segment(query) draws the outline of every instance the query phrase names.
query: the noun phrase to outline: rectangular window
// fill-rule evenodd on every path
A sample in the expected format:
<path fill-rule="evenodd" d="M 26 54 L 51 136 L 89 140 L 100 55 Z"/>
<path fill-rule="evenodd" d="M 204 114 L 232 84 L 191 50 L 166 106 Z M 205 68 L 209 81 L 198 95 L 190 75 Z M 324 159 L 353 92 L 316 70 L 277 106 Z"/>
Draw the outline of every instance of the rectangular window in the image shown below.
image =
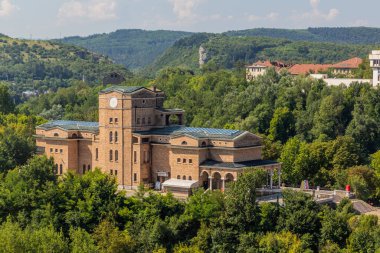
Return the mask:
<path fill-rule="evenodd" d="M 137 153 L 135 150 L 133 154 L 134 154 L 133 160 L 135 164 L 136 162 L 137 164 Z"/>
<path fill-rule="evenodd" d="M 142 118 L 142 124 L 145 125 L 145 118 Z"/>
<path fill-rule="evenodd" d="M 189 158 L 189 164 L 192 164 L 193 163 L 191 158 L 190 160 Z"/>
<path fill-rule="evenodd" d="M 134 173 L 134 174 L 133 178 L 135 183 L 137 180 L 137 173 Z"/>
<path fill-rule="evenodd" d="M 181 158 L 177 158 L 177 163 L 181 163 Z"/>
<path fill-rule="evenodd" d="M 185 159 L 183 159 L 183 163 L 186 163 L 188 161 Z"/>
<path fill-rule="evenodd" d="M 137 118 L 137 124 L 140 124 L 140 118 Z"/>
<path fill-rule="evenodd" d="M 55 153 L 58 153 L 58 149 L 55 149 Z"/>
<path fill-rule="evenodd" d="M 114 120 L 115 124 L 118 124 L 118 118 L 115 118 Z"/>
<path fill-rule="evenodd" d="M 60 149 L 60 153 L 62 154 L 63 153 L 63 149 Z"/>
<path fill-rule="evenodd" d="M 53 153 L 54 149 L 53 151 L 53 148 L 50 148 L 50 152 Z"/>
<path fill-rule="evenodd" d="M 113 175 L 113 170 L 110 170 L 110 175 Z"/>
<path fill-rule="evenodd" d="M 96 148 L 95 152 L 96 150 L 95 154 L 95 158 L 97 161 L 99 157 L 97 156 L 99 155 L 98 148 Z"/>
<path fill-rule="evenodd" d="M 111 149 L 109 152 L 109 160 L 112 161 L 113 159 L 113 152 Z"/>
<path fill-rule="evenodd" d="M 113 124 L 113 118 L 109 118 L 109 123 L 112 124 Z"/>
<path fill-rule="evenodd" d="M 118 152 L 119 151 L 115 150 L 115 161 L 118 161 Z"/>
<path fill-rule="evenodd" d="M 115 176 L 117 176 L 118 172 L 117 174 L 118 170 L 117 172 L 116 168 L 114 172 Z"/>

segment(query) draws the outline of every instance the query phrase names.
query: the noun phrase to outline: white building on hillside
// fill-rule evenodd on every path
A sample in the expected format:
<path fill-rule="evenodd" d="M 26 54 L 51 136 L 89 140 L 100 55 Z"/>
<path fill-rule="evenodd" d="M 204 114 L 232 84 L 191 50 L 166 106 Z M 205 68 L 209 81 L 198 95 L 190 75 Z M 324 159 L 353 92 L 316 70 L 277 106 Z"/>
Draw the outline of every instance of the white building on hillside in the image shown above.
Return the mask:
<path fill-rule="evenodd" d="M 370 65 L 370 66 L 373 70 L 373 86 L 376 86 L 380 84 L 379 78 L 380 76 L 380 50 L 374 50 L 373 49 L 372 54 L 369 55 Z"/>

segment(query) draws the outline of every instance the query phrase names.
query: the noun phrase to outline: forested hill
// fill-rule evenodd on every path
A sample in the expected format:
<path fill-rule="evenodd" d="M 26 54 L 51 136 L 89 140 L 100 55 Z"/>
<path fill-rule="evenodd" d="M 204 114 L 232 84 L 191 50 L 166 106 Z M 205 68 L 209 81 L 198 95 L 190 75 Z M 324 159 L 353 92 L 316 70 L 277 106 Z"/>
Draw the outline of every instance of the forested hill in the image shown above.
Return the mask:
<path fill-rule="evenodd" d="M 245 47 L 236 49 L 236 44 L 241 44 L 242 37 L 247 38 L 245 44 L 250 40 L 255 40 L 251 37 L 263 37 L 295 41 L 322 42 L 327 42 L 343 44 L 376 44 L 380 42 L 380 28 L 356 27 L 351 28 L 319 28 L 297 29 L 278 29 L 260 28 L 237 31 L 230 31 L 220 34 L 214 34 L 192 33 L 177 31 L 167 31 L 163 30 L 155 31 L 150 31 L 135 29 L 129 29 L 120 30 L 110 33 L 98 34 L 86 37 L 68 37 L 60 40 L 62 43 L 76 45 L 86 48 L 94 52 L 108 56 L 116 62 L 125 66 L 130 69 L 142 69 L 148 66 L 154 69 L 159 69 L 164 66 L 171 65 L 189 65 L 189 62 L 182 62 L 184 57 L 192 58 L 192 65 L 195 66 L 198 61 L 198 57 L 195 57 L 194 52 L 199 50 L 196 46 L 200 38 L 204 42 L 204 37 L 214 37 L 219 38 L 224 36 L 233 37 L 230 41 L 224 39 L 223 43 L 231 43 L 233 44 L 220 45 L 217 47 L 228 49 L 232 48 L 237 50 L 236 54 L 223 52 L 233 58 L 241 60 L 243 56 L 250 60 L 257 59 L 250 56 L 252 52 L 243 53 L 242 50 L 250 51 L 252 49 Z M 295 44 L 295 48 L 300 48 L 300 54 L 293 60 L 304 59 L 313 62 L 324 62 L 324 59 L 315 59 L 311 56 L 303 53 L 302 47 L 309 44 Z M 270 56 L 279 58 L 283 53 L 277 55 L 277 52 L 272 52 Z M 179 45 L 182 49 L 176 54 L 172 52 L 177 50 Z M 326 61 L 338 58 L 329 56 Z M 291 51 L 291 54 L 286 56 L 284 60 L 294 55 Z M 175 56 L 173 59 L 167 58 L 169 54 Z M 182 44 L 186 44 L 188 46 L 185 51 Z M 265 44 L 258 51 L 265 49 Z M 276 44 L 277 40 L 269 43 Z M 346 54 L 341 56 L 344 58 L 349 54 Z M 319 49 L 325 46 L 320 44 Z M 161 56 L 165 51 L 163 59 Z"/>
<path fill-rule="evenodd" d="M 360 45 L 336 43 L 297 41 L 285 39 L 262 37 L 228 36 L 224 34 L 196 34 L 179 40 L 160 57 L 149 66 L 151 73 L 166 67 L 179 66 L 185 67 L 194 70 L 199 69 L 200 51 L 202 52 L 202 60 L 205 67 L 213 69 L 231 68 L 244 65 L 259 60 L 265 60 L 267 59 L 284 61 L 290 63 L 332 63 L 354 57 L 366 57 L 371 50 L 380 46 L 372 45 Z"/>
<path fill-rule="evenodd" d="M 11 84 L 12 90 L 18 94 L 25 90 L 45 92 L 49 90 L 55 90 L 59 87 L 65 87 L 70 86 L 73 81 L 85 79 L 88 84 L 96 84 L 100 83 L 105 74 L 115 70 L 127 77 L 132 74 L 123 66 L 114 64 L 111 60 L 104 56 L 93 53 L 85 49 L 70 45 L 66 45 L 52 42 L 14 39 L 9 37 L 4 36 L 0 38 L 0 81 L 4 81 Z"/>
<path fill-rule="evenodd" d="M 260 28 L 236 31 L 230 31 L 223 34 L 230 36 L 260 36 L 276 38 L 280 38 L 299 41 L 328 42 L 351 44 L 376 44 L 380 42 L 380 28 L 360 27 L 344 27 L 330 28 L 323 27 L 319 28 L 297 29 L 278 29 Z"/>
<path fill-rule="evenodd" d="M 152 62 L 168 48 L 173 45 L 175 41 L 191 34 L 187 32 L 167 31 L 162 30 L 156 31 L 148 31 L 136 29 L 132 29 L 128 30 L 124 29 L 110 33 L 98 34 L 86 37 L 68 37 L 61 40 L 63 43 L 81 46 L 95 52 L 108 56 L 118 63 L 124 65 L 130 69 L 138 69 L 144 67 Z"/>

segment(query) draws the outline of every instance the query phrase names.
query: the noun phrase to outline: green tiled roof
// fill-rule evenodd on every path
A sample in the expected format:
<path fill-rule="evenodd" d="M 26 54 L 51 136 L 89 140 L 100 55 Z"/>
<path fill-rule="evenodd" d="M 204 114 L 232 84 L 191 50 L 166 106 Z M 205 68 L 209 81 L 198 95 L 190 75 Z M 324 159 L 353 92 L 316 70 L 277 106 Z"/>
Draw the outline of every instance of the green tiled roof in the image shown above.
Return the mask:
<path fill-rule="evenodd" d="M 253 167 L 257 167 L 264 166 L 280 164 L 278 162 L 270 160 L 255 160 L 240 162 L 220 162 L 212 160 L 207 160 L 201 164 L 200 167 L 217 168 L 235 169 L 239 169 Z"/>
<path fill-rule="evenodd" d="M 180 126 L 168 126 L 170 127 L 158 128 L 147 131 L 136 132 L 137 134 L 146 135 L 164 135 L 177 136 L 185 134 L 192 136 L 196 138 L 225 139 L 233 139 L 238 136 L 245 132 L 244 131 L 236 130 L 225 129 L 203 128 L 188 127 Z"/>
<path fill-rule="evenodd" d="M 100 91 L 101 95 L 103 93 L 115 92 L 126 93 L 132 93 L 138 90 L 143 89 L 145 88 L 141 86 L 112 86 L 110 87 L 109 87 Z"/>
<path fill-rule="evenodd" d="M 41 125 L 36 128 L 47 130 L 55 128 L 60 128 L 66 130 L 78 130 L 94 132 L 98 132 L 99 128 L 99 123 L 97 122 L 74 121 L 59 120 L 54 120 L 56 121 L 51 121 L 47 123 Z"/>

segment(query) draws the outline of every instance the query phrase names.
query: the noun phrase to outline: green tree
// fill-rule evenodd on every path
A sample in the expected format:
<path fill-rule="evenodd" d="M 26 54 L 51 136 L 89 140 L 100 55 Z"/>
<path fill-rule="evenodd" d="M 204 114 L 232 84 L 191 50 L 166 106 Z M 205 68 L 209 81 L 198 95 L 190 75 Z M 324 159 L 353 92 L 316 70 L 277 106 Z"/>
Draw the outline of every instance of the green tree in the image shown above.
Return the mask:
<path fill-rule="evenodd" d="M 300 239 L 295 235 L 290 232 L 283 231 L 279 233 L 274 233 L 272 232 L 267 234 L 260 240 L 259 244 L 260 252 L 271 253 L 283 253 L 287 252 L 291 253 L 295 253 L 308 252 L 302 248 L 302 244 Z"/>
<path fill-rule="evenodd" d="M 295 135 L 295 120 L 293 114 L 287 107 L 282 107 L 284 108 L 277 108 L 274 113 L 273 117 L 270 123 L 269 133 L 269 137 L 271 140 L 280 141 L 284 143 L 291 137 Z"/>
<path fill-rule="evenodd" d="M 0 113 L 7 114 L 13 112 L 15 107 L 13 100 L 9 92 L 9 89 L 7 85 L 1 82 L 0 83 Z"/>

